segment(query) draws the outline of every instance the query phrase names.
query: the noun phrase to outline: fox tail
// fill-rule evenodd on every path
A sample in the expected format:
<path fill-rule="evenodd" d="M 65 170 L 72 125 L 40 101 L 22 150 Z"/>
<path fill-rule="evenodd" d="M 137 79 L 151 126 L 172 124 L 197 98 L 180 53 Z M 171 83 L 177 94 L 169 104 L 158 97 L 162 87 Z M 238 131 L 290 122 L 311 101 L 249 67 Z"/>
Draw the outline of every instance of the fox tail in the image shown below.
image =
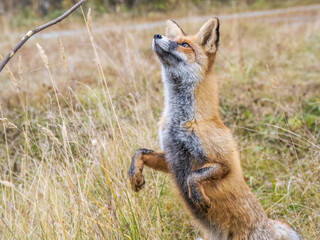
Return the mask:
<path fill-rule="evenodd" d="M 290 227 L 287 224 L 280 221 L 276 221 L 272 220 L 276 238 L 274 239 L 279 240 L 301 240 L 301 239 L 297 233 Z"/>

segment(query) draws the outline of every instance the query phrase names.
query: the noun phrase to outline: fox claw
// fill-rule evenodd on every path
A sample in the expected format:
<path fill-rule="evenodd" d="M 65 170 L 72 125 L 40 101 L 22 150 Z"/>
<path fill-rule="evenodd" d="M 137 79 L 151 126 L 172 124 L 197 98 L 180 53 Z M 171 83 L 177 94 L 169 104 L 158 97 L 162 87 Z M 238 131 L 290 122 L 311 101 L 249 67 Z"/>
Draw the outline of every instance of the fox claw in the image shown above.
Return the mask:
<path fill-rule="evenodd" d="M 138 192 L 139 191 L 144 188 L 145 184 L 145 181 L 142 181 L 144 182 L 140 185 L 136 185 L 134 191 Z"/>
<path fill-rule="evenodd" d="M 207 213 L 211 206 L 211 201 L 206 195 L 202 194 L 199 188 L 195 183 L 195 182 L 190 179 L 188 179 L 188 185 L 189 197 L 196 207 L 206 213 Z"/>
<path fill-rule="evenodd" d="M 143 152 L 146 152 L 146 149 L 137 149 L 132 158 L 131 164 L 128 173 L 131 184 L 132 189 L 136 192 L 138 192 L 142 189 L 144 188 L 145 182 L 143 174 L 142 176 L 143 165 L 142 156 Z"/>
<path fill-rule="evenodd" d="M 204 200 L 199 203 L 195 205 L 203 211 L 203 212 L 207 213 L 211 206 L 211 202 L 210 199 L 207 203 L 205 200 Z"/>
<path fill-rule="evenodd" d="M 145 181 L 143 175 L 141 175 L 141 177 L 135 179 L 137 180 L 133 183 L 132 184 L 133 189 L 135 192 L 139 192 L 140 190 L 144 188 L 145 184 Z"/>
<path fill-rule="evenodd" d="M 211 206 L 211 201 L 208 199 L 204 198 L 204 196 L 203 196 L 199 199 L 200 198 L 196 199 L 192 199 L 191 197 L 191 199 L 197 208 L 201 210 L 205 213 L 207 213 Z"/>
<path fill-rule="evenodd" d="M 132 175 L 129 174 L 129 176 L 132 188 L 135 192 L 139 192 L 140 190 L 144 188 L 145 184 L 145 182 L 144 177 L 140 171 L 138 172 L 137 172 Z"/>

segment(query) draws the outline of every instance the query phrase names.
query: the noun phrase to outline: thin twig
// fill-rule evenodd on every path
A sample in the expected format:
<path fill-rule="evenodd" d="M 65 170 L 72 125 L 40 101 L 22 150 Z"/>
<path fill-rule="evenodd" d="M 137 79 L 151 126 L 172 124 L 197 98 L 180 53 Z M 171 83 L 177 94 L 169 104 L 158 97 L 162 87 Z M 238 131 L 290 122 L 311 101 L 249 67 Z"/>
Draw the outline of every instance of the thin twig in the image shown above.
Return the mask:
<path fill-rule="evenodd" d="M 57 18 L 47 23 L 27 32 L 26 34 L 7 56 L 1 61 L 0 66 L 0 72 L 2 71 L 5 66 L 15 54 L 28 39 L 35 34 L 57 23 L 61 21 L 67 17 L 80 6 L 88 0 L 81 0 L 71 8 L 68 10 L 63 14 Z"/>

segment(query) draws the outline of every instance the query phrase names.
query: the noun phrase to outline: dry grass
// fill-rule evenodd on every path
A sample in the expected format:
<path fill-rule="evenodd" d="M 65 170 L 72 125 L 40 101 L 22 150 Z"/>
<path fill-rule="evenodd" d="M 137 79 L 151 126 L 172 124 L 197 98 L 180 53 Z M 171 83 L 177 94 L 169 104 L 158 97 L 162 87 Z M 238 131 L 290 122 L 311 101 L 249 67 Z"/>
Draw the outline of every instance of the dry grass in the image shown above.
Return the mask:
<path fill-rule="evenodd" d="M 159 148 L 156 123 L 160 115 L 163 102 L 160 66 L 151 50 L 151 41 L 154 33 L 163 33 L 163 29 L 122 31 L 121 29 L 93 36 L 63 37 L 61 42 L 57 39 L 31 41 L 20 51 L 21 61 L 15 59 L 9 64 L 15 80 L 4 73 L 0 76 L 1 123 L 0 154 L 0 235 L 4 239 L 194 239 L 198 232 L 175 196 L 170 179 L 166 175 L 149 170 L 145 170 L 146 188 L 139 194 L 132 193 L 128 183 L 127 172 L 131 156 L 137 147 Z M 224 21 L 221 28 L 222 37 L 216 68 L 221 88 L 221 111 L 224 121 L 232 130 L 239 144 L 244 172 L 249 179 L 248 183 L 259 199 L 270 217 L 284 220 L 292 224 L 305 239 L 317 239 L 320 233 L 320 182 L 319 162 L 320 156 L 320 70 L 320 47 L 319 20 L 310 22 L 281 23 L 249 21 Z M 1 36 L 0 49 L 9 49 L 7 41 L 16 42 L 10 36 Z M 200 25 L 184 24 L 186 31 L 194 33 Z"/>

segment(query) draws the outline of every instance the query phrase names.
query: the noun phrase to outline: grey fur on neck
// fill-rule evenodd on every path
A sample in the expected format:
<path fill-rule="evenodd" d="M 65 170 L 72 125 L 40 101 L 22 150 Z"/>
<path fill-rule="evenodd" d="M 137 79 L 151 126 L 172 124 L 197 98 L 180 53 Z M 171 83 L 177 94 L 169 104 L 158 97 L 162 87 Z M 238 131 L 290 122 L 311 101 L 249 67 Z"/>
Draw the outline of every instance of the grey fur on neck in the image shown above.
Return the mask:
<path fill-rule="evenodd" d="M 194 92 L 197 84 L 200 80 L 194 73 L 194 69 L 189 65 L 181 61 L 177 66 L 172 67 L 168 66 L 162 66 L 162 79 L 164 84 L 165 106 L 164 113 L 166 117 L 167 121 L 169 121 L 176 124 L 180 124 L 189 121 L 194 120 L 195 116 L 194 99 Z"/>
<path fill-rule="evenodd" d="M 194 133 L 190 133 L 184 126 L 186 122 L 194 120 L 195 116 L 194 99 L 194 93 L 197 83 L 201 80 L 194 74 L 195 70 L 189 65 L 184 63 L 180 63 L 174 66 L 162 66 L 162 79 L 164 83 L 165 97 L 165 105 L 164 114 L 166 119 L 164 128 L 159 131 L 161 147 L 165 150 L 166 143 L 171 142 L 167 139 L 176 139 L 172 142 L 179 142 L 184 145 L 185 150 L 189 151 L 195 158 L 198 163 L 203 162 L 205 158 L 205 155 L 198 138 Z M 176 161 L 177 164 L 180 161 Z"/>

